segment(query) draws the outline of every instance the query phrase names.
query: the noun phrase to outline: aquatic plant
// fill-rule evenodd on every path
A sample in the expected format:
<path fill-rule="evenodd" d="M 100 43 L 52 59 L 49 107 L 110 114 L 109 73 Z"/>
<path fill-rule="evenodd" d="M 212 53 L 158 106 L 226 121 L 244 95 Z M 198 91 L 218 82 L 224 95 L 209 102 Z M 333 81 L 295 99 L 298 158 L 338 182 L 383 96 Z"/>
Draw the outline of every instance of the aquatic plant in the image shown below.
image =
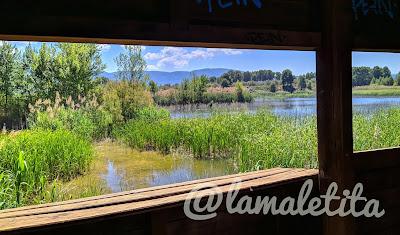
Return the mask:
<path fill-rule="evenodd" d="M 88 168 L 93 156 L 93 149 L 90 143 L 82 138 L 68 131 L 62 130 L 53 131 L 35 130 L 23 131 L 13 135 L 9 135 L 1 138 L 0 151 L 0 200 L 1 198 L 0 208 L 6 208 L 29 204 L 34 204 L 50 200 L 55 198 L 47 195 L 54 195 L 54 188 L 48 191 L 50 183 L 57 180 L 65 181 L 69 180 L 84 173 Z"/>
<path fill-rule="evenodd" d="M 166 119 L 154 121 L 142 120 L 133 120 L 114 132 L 116 137 L 136 149 L 147 150 L 152 149 L 166 153 L 173 151 L 182 151 L 197 158 L 217 158 L 226 157 L 235 158 L 241 171 L 274 167 L 317 167 L 317 149 L 316 126 L 315 118 L 280 118 L 268 112 L 263 111 L 255 114 L 238 113 L 234 114 L 223 113 L 215 114 L 208 118 L 176 119 Z"/>

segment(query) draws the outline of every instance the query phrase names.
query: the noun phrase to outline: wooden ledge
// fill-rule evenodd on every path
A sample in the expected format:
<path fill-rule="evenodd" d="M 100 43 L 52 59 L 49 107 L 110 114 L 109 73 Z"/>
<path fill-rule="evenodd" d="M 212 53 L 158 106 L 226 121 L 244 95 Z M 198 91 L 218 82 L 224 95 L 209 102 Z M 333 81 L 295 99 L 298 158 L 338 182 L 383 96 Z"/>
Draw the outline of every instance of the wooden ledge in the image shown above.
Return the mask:
<path fill-rule="evenodd" d="M 43 228 L 45 227 L 86 220 L 101 219 L 115 216 L 126 215 L 132 215 L 165 208 L 183 203 L 193 188 L 208 183 L 219 186 L 222 192 L 225 193 L 229 191 L 230 185 L 238 180 L 241 180 L 241 191 L 252 190 L 259 190 L 290 183 L 301 181 L 305 179 L 317 177 L 318 171 L 316 170 L 275 168 L 268 170 L 205 179 L 182 183 L 125 192 L 94 197 L 62 202 L 6 210 L 0 211 L 0 233 L 9 232 L 17 232 L 22 230 Z M 204 190 L 203 195 L 207 195 L 209 192 Z"/>

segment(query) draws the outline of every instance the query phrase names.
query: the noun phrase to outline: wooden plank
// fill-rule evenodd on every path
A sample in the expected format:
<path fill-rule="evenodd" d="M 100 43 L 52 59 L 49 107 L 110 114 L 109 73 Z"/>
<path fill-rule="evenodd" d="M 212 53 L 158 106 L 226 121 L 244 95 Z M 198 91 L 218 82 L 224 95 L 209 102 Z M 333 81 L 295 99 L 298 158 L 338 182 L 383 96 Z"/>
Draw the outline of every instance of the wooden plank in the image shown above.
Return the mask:
<path fill-rule="evenodd" d="M 356 179 L 357 177 L 357 182 L 364 183 L 365 192 L 377 192 L 398 187 L 400 187 L 400 180 L 399 182 L 400 174 L 400 167 L 388 167 L 374 170 L 364 171 L 361 173 L 357 174 Z M 378 158 L 380 156 L 375 156 Z"/>
<path fill-rule="evenodd" d="M 157 214 L 158 222 L 153 224 L 154 227 L 163 227 L 154 234 L 176 235 L 193 234 L 249 234 L 263 234 L 267 231 L 268 234 L 274 235 L 291 234 L 295 231 L 298 234 L 317 235 L 321 234 L 321 222 L 320 218 L 311 216 L 286 216 L 260 215 L 231 215 L 227 213 L 226 209 L 223 205 L 217 212 L 218 216 L 208 221 L 207 225 L 188 219 L 185 215 L 181 207 L 172 208 L 154 212 L 151 214 Z M 279 200 L 289 196 L 296 198 L 301 187 L 305 181 L 300 181 L 295 183 L 285 184 L 264 190 L 251 192 L 242 194 L 252 198 L 268 196 L 276 196 Z M 311 197 L 319 195 L 317 186 L 312 192 Z M 317 183 L 316 177 L 313 182 Z"/>
<path fill-rule="evenodd" d="M 27 213 L 31 210 L 44 209 L 44 208 L 57 207 L 74 204 L 81 203 L 87 203 L 98 200 L 111 199 L 118 197 L 126 196 L 151 192 L 167 189 L 170 190 L 174 190 L 174 188 L 178 188 L 184 186 L 192 186 L 198 184 L 217 181 L 222 180 L 232 180 L 238 177 L 244 177 L 251 176 L 255 174 L 254 172 L 247 172 L 249 173 L 244 173 L 225 176 L 216 177 L 212 178 L 202 179 L 186 182 L 173 184 L 135 190 L 98 196 L 65 201 L 61 202 L 51 203 L 17 208 L 4 210 L 0 210 L 0 215 L 5 216 L 4 214 L 19 212 L 23 212 Z M 256 173 L 264 174 L 272 174 L 280 172 L 285 172 L 290 169 L 279 168 L 275 168 L 258 172 Z"/>
<path fill-rule="evenodd" d="M 116 204 L 129 203 L 147 200 L 190 192 L 194 186 L 202 185 L 198 182 L 179 186 L 162 188 L 157 190 L 143 190 L 131 191 L 128 195 L 128 193 L 116 195 L 107 195 L 102 198 L 91 198 L 77 202 L 68 202 L 68 204 L 56 204 L 49 206 L 43 205 L 46 207 L 30 209 L 21 208 L 17 211 L 5 211 L 0 214 L 0 219 L 23 216 L 45 214 L 49 213 L 62 212 L 73 210 L 93 208 L 93 207 L 108 206 Z M 275 170 L 258 172 L 240 176 L 236 175 L 235 177 L 216 180 L 214 179 L 203 181 L 205 183 L 211 183 L 214 185 L 221 186 L 231 184 L 233 180 L 238 179 L 245 181 L 252 180 L 291 171 L 290 169 L 277 169 Z"/>
<path fill-rule="evenodd" d="M 188 198 L 188 193 L 181 194 L 142 201 L 105 206 L 81 210 L 75 210 L 63 212 L 26 216 L 11 218 L 0 219 L 0 232 L 7 232 L 30 228 L 40 227 L 76 221 L 83 221 L 91 219 L 128 214 L 133 214 L 142 213 L 146 211 L 158 209 L 182 203 Z M 284 184 L 290 182 L 294 182 L 303 180 L 306 178 L 315 177 L 315 170 L 294 170 L 282 173 L 257 179 L 246 181 L 242 183 L 241 190 L 259 190 Z M 195 197 L 199 197 L 207 196 L 213 193 L 208 190 L 202 190 Z M 230 185 L 225 185 L 220 188 L 223 193 L 227 193 L 230 189 Z"/>
<path fill-rule="evenodd" d="M 396 147 L 397 148 L 391 148 L 376 150 L 357 152 L 353 153 L 353 160 L 352 158 L 354 169 L 358 172 L 362 171 L 363 172 L 369 171 L 377 169 L 381 169 L 393 167 L 400 167 L 400 148 Z"/>

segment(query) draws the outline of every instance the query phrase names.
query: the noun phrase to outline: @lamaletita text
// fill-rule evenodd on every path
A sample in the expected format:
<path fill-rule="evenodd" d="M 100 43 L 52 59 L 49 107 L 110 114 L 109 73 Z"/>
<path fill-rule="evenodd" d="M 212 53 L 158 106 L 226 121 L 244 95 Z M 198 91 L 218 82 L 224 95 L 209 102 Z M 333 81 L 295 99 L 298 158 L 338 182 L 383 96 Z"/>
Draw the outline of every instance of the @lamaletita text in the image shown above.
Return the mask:
<path fill-rule="evenodd" d="M 359 182 L 352 191 L 348 190 L 343 190 L 342 195 L 338 196 L 338 187 L 337 183 L 332 183 L 328 188 L 325 195 L 319 197 L 309 198 L 313 189 L 313 180 L 307 180 L 303 185 L 297 198 L 287 197 L 278 203 L 278 198 L 274 196 L 258 197 L 243 196 L 238 197 L 241 182 L 239 181 L 231 185 L 226 195 L 226 208 L 229 214 L 260 214 L 285 215 L 299 215 L 303 216 L 307 215 L 318 216 L 325 214 L 328 216 L 337 216 L 344 217 L 349 216 L 360 217 L 362 216 L 379 218 L 385 215 L 385 210 L 379 207 L 379 201 L 375 199 L 367 200 L 367 198 L 362 196 L 363 192 L 363 185 Z M 185 215 L 191 219 L 196 220 L 206 220 L 211 219 L 217 216 L 217 211 L 223 203 L 224 199 L 222 190 L 217 186 L 210 183 L 206 183 L 194 188 L 188 195 L 185 201 L 184 208 Z M 335 202 L 339 205 L 336 210 L 331 210 L 331 202 Z"/>

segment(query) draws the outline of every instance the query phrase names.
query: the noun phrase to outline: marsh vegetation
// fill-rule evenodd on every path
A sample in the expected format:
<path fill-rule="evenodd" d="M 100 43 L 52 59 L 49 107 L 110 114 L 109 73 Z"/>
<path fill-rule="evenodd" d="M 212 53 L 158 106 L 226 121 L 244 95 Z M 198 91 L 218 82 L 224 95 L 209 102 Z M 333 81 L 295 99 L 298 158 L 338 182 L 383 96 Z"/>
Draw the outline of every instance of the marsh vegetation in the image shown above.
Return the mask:
<path fill-rule="evenodd" d="M 99 46 L 87 44 L 44 43 L 38 50 L 28 45 L 22 52 L 8 43 L 4 42 L 0 46 L 0 118 L 3 124 L 3 130 L 0 136 L 0 209 L 72 199 L 221 175 L 278 167 L 314 168 L 318 167 L 317 152 L 317 125 L 315 113 L 316 102 L 314 98 L 297 98 L 313 95 L 315 88 L 315 74 L 311 73 L 295 77 L 289 69 L 278 74 L 267 70 L 243 73 L 231 71 L 218 78 L 194 76 L 177 85 L 159 87 L 145 75 L 146 66 L 140 46 L 127 46 L 115 60 L 119 68 L 118 79 L 114 80 L 98 77 L 104 66 L 101 60 Z M 361 150 L 396 146 L 400 145 L 399 131 L 400 109 L 396 109 L 396 100 L 391 106 L 383 104 L 384 108 L 365 111 L 355 109 L 354 125 L 355 149 Z M 190 106 L 190 111 L 184 114 L 175 111 Z M 260 89 L 274 95 L 261 99 L 257 96 L 266 96 Z"/>

